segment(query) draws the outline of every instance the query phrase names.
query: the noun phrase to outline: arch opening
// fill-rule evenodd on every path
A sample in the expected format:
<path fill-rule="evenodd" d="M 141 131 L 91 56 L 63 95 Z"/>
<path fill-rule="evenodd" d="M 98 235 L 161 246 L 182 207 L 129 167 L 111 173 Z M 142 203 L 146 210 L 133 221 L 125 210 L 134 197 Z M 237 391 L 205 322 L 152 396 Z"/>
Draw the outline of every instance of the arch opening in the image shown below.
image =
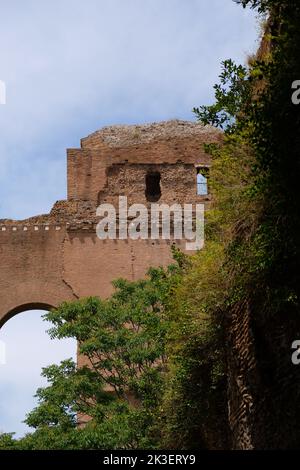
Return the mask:
<path fill-rule="evenodd" d="M 63 360 L 71 358 L 76 362 L 77 344 L 75 339 L 65 339 L 61 340 L 51 339 L 47 332 L 52 325 L 41 317 L 53 307 L 45 303 L 27 303 L 19 306 L 10 311 L 5 317 L 0 330 L 0 355 L 2 350 L 2 358 L 0 357 L 0 372 L 1 376 L 0 389 L 0 431 L 5 432 L 15 432 L 17 437 L 21 437 L 27 432 L 34 431 L 23 423 L 27 413 L 31 411 L 37 404 L 37 400 L 34 396 L 38 388 L 48 385 L 46 379 L 41 376 L 42 369 L 52 364 L 58 364 Z"/>

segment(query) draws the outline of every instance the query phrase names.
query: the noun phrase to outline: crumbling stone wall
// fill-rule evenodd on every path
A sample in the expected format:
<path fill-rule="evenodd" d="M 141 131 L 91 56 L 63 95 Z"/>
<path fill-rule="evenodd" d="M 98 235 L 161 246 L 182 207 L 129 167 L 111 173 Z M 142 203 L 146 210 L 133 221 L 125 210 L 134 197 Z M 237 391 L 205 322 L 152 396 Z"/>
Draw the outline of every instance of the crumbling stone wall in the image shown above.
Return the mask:
<path fill-rule="evenodd" d="M 99 240 L 96 235 L 96 208 L 99 202 L 111 202 L 115 204 L 119 195 L 127 195 L 130 203 L 145 203 L 145 176 L 148 171 L 159 171 L 161 175 L 161 197 L 159 203 L 209 202 L 209 197 L 196 195 L 196 165 L 210 165 L 209 157 L 203 150 L 203 143 L 221 141 L 221 133 L 210 127 L 195 123 L 178 121 L 136 126 L 114 126 L 105 128 L 81 140 L 81 148 L 67 150 L 67 172 L 68 194 L 67 200 L 56 202 L 49 214 L 35 216 L 23 221 L 6 219 L 0 220 L 0 259 L 1 263 L 0 278 L 0 326 L 13 315 L 27 309 L 56 307 L 63 301 L 93 295 L 107 297 L 112 293 L 111 281 L 119 276 L 134 280 L 143 277 L 150 266 L 167 265 L 171 262 L 170 246 L 175 240 Z M 175 242 L 183 249 L 185 244 L 183 240 Z"/>
<path fill-rule="evenodd" d="M 181 204 L 188 203 L 195 204 L 201 200 L 197 195 L 195 189 L 196 169 L 194 164 L 175 163 L 175 164 L 165 163 L 167 164 L 122 164 L 112 165 L 107 171 L 107 182 L 105 188 L 99 192 L 98 199 L 99 204 L 105 202 L 117 205 L 119 195 L 126 195 L 128 199 L 128 204 L 141 203 L 147 205 L 148 201 L 145 191 L 146 187 L 145 180 L 147 174 L 156 173 L 160 175 L 161 198 L 156 202 L 160 204 L 164 203 L 170 205 L 177 203 Z M 201 198 L 205 202 L 210 200 L 209 196 Z"/>
<path fill-rule="evenodd" d="M 264 312 L 260 310 L 257 315 L 257 305 L 262 304 L 252 299 L 244 299 L 231 308 L 228 313 L 226 332 L 227 337 L 228 367 L 228 389 L 229 423 L 231 431 L 232 448 L 244 450 L 255 449 L 299 449 L 299 428 L 300 412 L 299 407 L 300 391 L 299 387 L 300 379 L 300 369 L 291 362 L 292 351 L 291 346 L 295 338 L 299 338 L 300 332 L 298 312 L 282 311 L 271 318 Z"/>

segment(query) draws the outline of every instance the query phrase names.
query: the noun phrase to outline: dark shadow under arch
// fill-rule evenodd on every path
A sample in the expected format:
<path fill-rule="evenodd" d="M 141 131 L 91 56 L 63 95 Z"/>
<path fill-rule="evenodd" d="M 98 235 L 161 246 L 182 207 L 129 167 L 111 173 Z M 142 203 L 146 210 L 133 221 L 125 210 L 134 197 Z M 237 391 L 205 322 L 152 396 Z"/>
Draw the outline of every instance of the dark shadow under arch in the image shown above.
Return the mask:
<path fill-rule="evenodd" d="M 32 302 L 34 303 L 27 303 L 16 307 L 10 311 L 1 319 L 0 320 L 0 328 L 10 319 L 16 315 L 20 313 L 25 312 L 31 310 L 41 310 L 48 311 L 54 308 L 54 306 L 46 303 Z"/>

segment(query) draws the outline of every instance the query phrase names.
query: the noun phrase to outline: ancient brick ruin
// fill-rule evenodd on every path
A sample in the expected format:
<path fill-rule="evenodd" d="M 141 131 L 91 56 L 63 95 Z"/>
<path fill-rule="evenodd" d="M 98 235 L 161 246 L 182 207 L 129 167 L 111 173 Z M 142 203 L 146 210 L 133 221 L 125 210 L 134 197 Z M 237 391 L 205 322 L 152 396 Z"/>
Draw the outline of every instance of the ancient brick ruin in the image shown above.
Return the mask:
<path fill-rule="evenodd" d="M 67 150 L 67 177 L 68 189 L 67 200 L 56 202 L 49 214 L 32 217 L 24 221 L 0 220 L 0 254 L 1 260 L 0 283 L 0 327 L 15 314 L 30 309 L 47 309 L 57 306 L 63 301 L 92 295 L 106 297 L 112 293 L 111 280 L 121 277 L 133 280 L 143 277 L 150 266 L 167 265 L 172 261 L 170 247 L 174 242 L 184 249 L 185 240 L 100 240 L 96 234 L 96 208 L 101 203 L 106 202 L 118 205 L 118 195 L 128 195 L 128 202 L 150 204 L 152 200 L 162 203 L 194 203 L 201 202 L 209 207 L 210 195 L 197 195 L 197 167 L 209 169 L 210 160 L 203 147 L 204 143 L 219 142 L 222 137 L 221 133 L 212 128 L 197 123 L 171 121 L 162 123 L 137 126 L 115 126 L 102 129 L 81 140 L 80 148 Z M 253 321 L 248 301 L 235 306 L 228 314 L 226 329 L 228 380 L 227 384 L 229 437 L 230 447 L 237 449 L 270 448 L 282 445 L 287 439 L 287 448 L 291 427 L 296 425 L 293 420 L 280 419 L 284 426 L 274 433 L 277 421 L 273 416 L 271 403 L 276 395 L 276 409 L 280 411 L 282 396 L 287 404 L 290 397 L 286 394 L 293 386 L 294 375 L 290 363 L 284 363 L 280 369 L 287 370 L 275 396 L 273 388 L 263 386 L 264 378 L 257 359 L 259 349 L 255 331 L 264 328 Z M 159 193 L 147 193 L 147 180 L 151 175 L 159 176 Z M 280 363 L 287 359 L 275 342 L 274 350 Z M 275 322 L 268 331 L 275 331 L 270 337 L 277 337 L 282 330 Z"/>
<path fill-rule="evenodd" d="M 214 129 L 199 123 L 171 121 L 162 123 L 137 126 L 115 126 L 102 129 L 81 140 L 80 148 L 67 150 L 67 200 L 56 202 L 49 214 L 37 216 L 21 221 L 5 219 L 0 221 L 0 251 L 1 261 L 0 284 L 1 301 L 0 308 L 0 326 L 12 316 L 22 311 L 33 309 L 47 309 L 58 306 L 62 301 L 93 295 L 108 297 L 112 290 L 111 281 L 121 276 L 133 280 L 144 276 L 149 266 L 166 265 L 171 262 L 170 245 L 173 240 L 100 240 L 96 234 L 96 208 L 102 201 L 117 204 L 118 195 L 127 195 L 129 204 L 138 203 L 150 204 L 151 200 L 157 200 L 160 204 L 209 202 L 210 196 L 198 196 L 196 188 L 196 171 L 198 166 L 209 167 L 209 156 L 204 152 L 203 143 L 220 141 L 220 133 Z M 160 195 L 147 194 L 147 185 L 151 179 L 159 178 Z M 184 241 L 176 241 L 180 246 Z"/>

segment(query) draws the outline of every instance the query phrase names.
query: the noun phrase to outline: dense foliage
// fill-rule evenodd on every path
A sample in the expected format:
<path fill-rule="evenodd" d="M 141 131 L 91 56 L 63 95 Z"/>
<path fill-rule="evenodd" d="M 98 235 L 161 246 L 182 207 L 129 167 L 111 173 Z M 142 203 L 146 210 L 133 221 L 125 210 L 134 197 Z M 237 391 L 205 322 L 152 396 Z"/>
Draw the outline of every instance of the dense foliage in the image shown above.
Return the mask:
<path fill-rule="evenodd" d="M 210 180 L 214 203 L 206 224 L 206 249 L 194 258 L 193 263 L 178 292 L 180 326 L 176 332 L 183 341 L 170 358 L 172 374 L 168 387 L 167 403 L 171 404 L 173 415 L 168 419 L 167 436 L 172 445 L 186 447 L 197 445 L 211 448 L 243 445 L 233 440 L 232 429 L 228 432 L 228 415 L 224 415 L 226 384 L 222 374 L 236 382 L 240 379 L 233 375 L 240 373 L 252 403 L 247 432 L 251 433 L 252 445 L 258 448 L 286 448 L 299 446 L 299 388 L 293 385 L 299 382 L 299 371 L 291 362 L 291 344 L 300 334 L 299 300 L 300 296 L 299 268 L 300 264 L 300 194 L 299 190 L 300 164 L 300 107 L 292 103 L 292 83 L 300 77 L 300 64 L 298 54 L 300 43 L 300 4 L 296 1 L 266 1 L 240 1 L 264 14 L 264 31 L 260 48 L 256 56 L 249 59 L 248 67 L 241 67 L 228 60 L 224 62 L 219 85 L 215 86 L 216 103 L 210 106 L 202 106 L 194 110 L 201 121 L 224 129 L 224 141 L 222 147 L 207 144 L 206 148 L 213 158 Z M 237 369 L 232 370 L 227 358 L 233 354 L 225 345 L 236 346 L 228 337 L 231 311 L 246 302 L 251 316 L 252 356 L 255 367 L 248 371 L 248 363 L 236 364 Z M 185 335 L 192 317 L 194 321 L 194 335 Z M 209 331 L 201 319 L 200 312 L 208 317 Z M 217 367 L 219 380 L 215 383 L 209 380 L 213 375 Z M 218 434 L 218 430 L 228 438 L 227 444 Z"/>
<path fill-rule="evenodd" d="M 37 391 L 39 405 L 26 417 L 26 423 L 37 430 L 15 443 L 8 434 L 1 436 L 0 445 L 5 448 L 12 446 L 23 449 L 100 448 L 150 448 L 157 444 L 159 436 L 156 424 L 156 415 L 162 392 L 164 371 L 166 367 L 166 337 L 169 323 L 166 312 L 171 293 L 180 278 L 182 269 L 179 255 L 178 262 L 167 269 L 150 269 L 148 279 L 135 282 L 121 280 L 115 281 L 115 291 L 109 300 L 90 298 L 75 302 L 62 304 L 59 308 L 46 314 L 46 318 L 54 324 L 49 333 L 52 338 L 77 338 L 82 366 L 77 368 L 74 362 L 70 360 L 63 361 L 59 366 L 53 365 L 43 369 L 43 376 L 47 378 L 49 385 Z M 78 423 L 87 424 L 78 428 Z"/>

